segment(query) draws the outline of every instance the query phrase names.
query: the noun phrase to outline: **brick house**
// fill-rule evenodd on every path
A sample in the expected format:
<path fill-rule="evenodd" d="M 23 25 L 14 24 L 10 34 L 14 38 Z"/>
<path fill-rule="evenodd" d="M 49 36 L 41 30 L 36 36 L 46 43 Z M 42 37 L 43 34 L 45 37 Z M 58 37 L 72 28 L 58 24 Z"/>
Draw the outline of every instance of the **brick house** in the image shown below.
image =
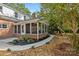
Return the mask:
<path fill-rule="evenodd" d="M 16 10 L 4 4 L 0 4 L 0 38 L 16 37 L 16 36 L 20 35 L 24 35 L 25 34 L 29 37 L 35 39 L 39 39 L 44 37 L 47 36 L 48 32 L 47 33 L 48 24 L 44 21 L 39 20 L 41 19 L 30 19 L 30 16 L 25 14 L 22 14 L 24 13 L 18 11 L 17 13 Z"/>

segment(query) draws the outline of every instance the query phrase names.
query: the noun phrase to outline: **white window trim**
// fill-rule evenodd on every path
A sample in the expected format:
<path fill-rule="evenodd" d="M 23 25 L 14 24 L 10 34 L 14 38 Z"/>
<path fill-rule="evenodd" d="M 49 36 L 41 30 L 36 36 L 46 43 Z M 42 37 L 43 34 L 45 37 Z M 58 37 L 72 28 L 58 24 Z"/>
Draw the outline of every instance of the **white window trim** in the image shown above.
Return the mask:
<path fill-rule="evenodd" d="M 7 27 L 5 28 L 3 28 L 3 26 L 5 24 L 1 24 L 0 23 L 1 27 L 0 29 L 7 29 L 8 27 L 8 26 L 6 23 L 5 25 L 7 25 Z"/>

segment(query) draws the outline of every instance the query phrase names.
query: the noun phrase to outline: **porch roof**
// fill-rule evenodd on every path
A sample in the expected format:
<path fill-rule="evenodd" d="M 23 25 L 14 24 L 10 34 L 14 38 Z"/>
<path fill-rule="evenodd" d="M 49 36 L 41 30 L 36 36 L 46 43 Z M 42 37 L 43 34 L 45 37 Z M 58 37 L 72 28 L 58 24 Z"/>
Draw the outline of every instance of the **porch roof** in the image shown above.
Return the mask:
<path fill-rule="evenodd" d="M 9 21 L 17 22 L 19 20 L 16 20 L 16 18 L 6 16 L 2 15 L 0 15 L 0 19 L 1 19 Z"/>
<path fill-rule="evenodd" d="M 41 22 L 39 23 L 43 23 L 47 25 L 49 24 L 45 21 L 43 21 L 39 19 L 33 19 L 31 20 L 24 20 L 26 21 L 23 20 L 16 23 L 14 24 L 16 25 L 23 24 L 34 23 Z"/>

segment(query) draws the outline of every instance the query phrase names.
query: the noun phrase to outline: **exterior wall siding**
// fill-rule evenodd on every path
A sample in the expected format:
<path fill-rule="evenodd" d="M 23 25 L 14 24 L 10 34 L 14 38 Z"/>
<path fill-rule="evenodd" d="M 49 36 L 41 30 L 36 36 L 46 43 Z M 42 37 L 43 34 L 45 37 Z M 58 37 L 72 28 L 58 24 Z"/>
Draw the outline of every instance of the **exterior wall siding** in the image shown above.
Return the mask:
<path fill-rule="evenodd" d="M 32 18 L 28 15 L 24 15 L 26 16 L 25 19 L 26 20 L 28 20 Z"/>
<path fill-rule="evenodd" d="M 2 10 L 4 15 L 7 16 L 11 17 L 15 17 L 15 14 L 14 13 L 16 12 L 8 8 L 3 6 L 2 8 L 4 8 Z"/>
<path fill-rule="evenodd" d="M 2 15 L 11 17 L 15 18 L 15 13 L 16 11 L 11 8 L 10 9 L 7 5 L 7 7 L 3 5 L 1 5 L 0 6 L 2 6 L 2 14 L 0 11 L 0 15 Z M 18 13 L 18 17 L 15 19 L 21 20 L 26 20 L 30 19 L 30 16 L 28 15 L 24 15 L 24 14 L 20 12 L 16 12 Z M 24 16 L 26 16 L 25 19 L 24 18 Z"/>
<path fill-rule="evenodd" d="M 24 20 L 24 15 L 20 13 L 18 13 L 18 18 L 16 19 Z"/>
<path fill-rule="evenodd" d="M 15 11 L 11 9 L 4 6 L 2 6 L 2 11 L 4 16 L 7 16 L 15 18 Z M 18 13 L 18 15 L 17 19 L 22 20 L 24 20 L 24 15 L 20 13 Z"/>

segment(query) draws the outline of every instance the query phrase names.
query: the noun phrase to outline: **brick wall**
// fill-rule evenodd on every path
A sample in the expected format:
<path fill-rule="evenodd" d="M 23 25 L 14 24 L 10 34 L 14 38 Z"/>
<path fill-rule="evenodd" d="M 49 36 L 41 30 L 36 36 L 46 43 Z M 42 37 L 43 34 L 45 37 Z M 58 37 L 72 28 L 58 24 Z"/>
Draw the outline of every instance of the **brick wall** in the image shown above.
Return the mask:
<path fill-rule="evenodd" d="M 6 28 L 0 28 L 0 38 L 4 38 L 13 36 L 13 26 L 14 22 L 10 21 L 5 21 L 7 20 L 0 19 L 0 24 L 7 24 L 8 27 Z"/>

